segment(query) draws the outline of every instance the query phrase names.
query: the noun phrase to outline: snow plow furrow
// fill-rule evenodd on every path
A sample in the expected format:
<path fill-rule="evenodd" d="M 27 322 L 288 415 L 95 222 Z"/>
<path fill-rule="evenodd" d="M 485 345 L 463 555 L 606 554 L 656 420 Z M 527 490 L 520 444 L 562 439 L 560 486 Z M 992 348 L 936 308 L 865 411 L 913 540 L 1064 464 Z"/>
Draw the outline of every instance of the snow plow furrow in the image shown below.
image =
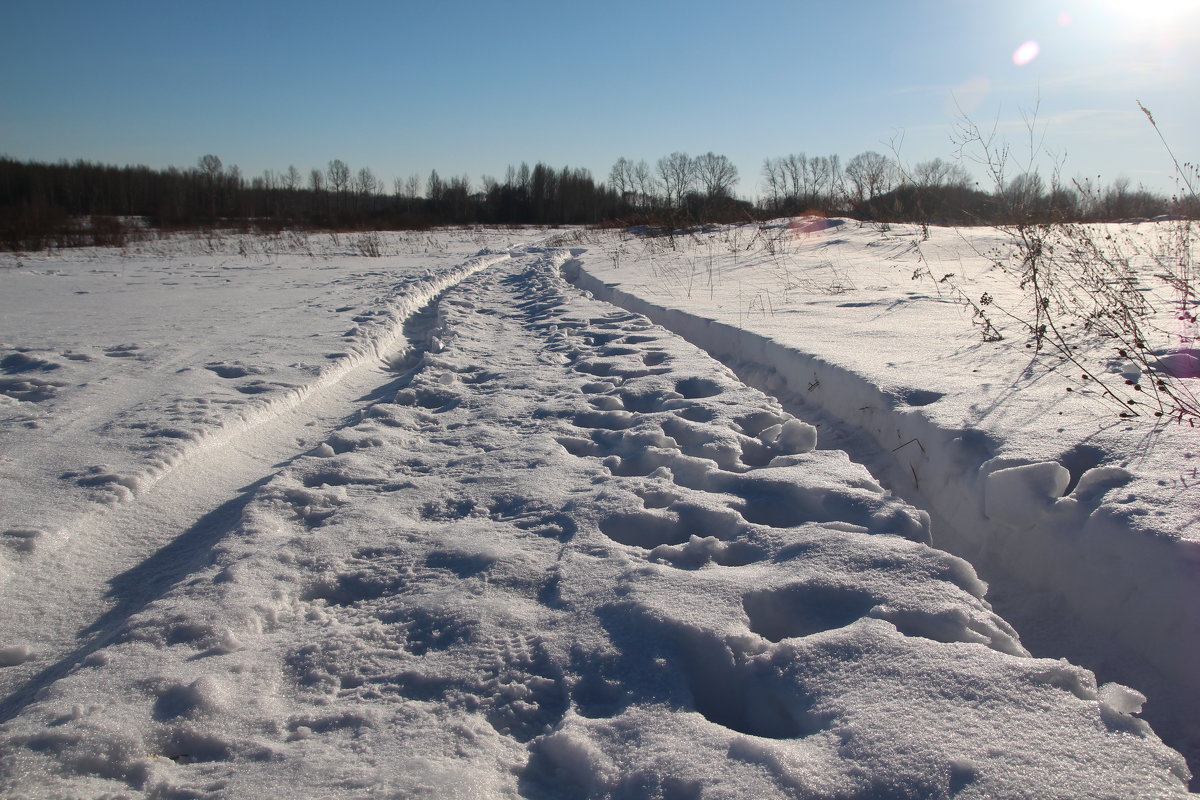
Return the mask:
<path fill-rule="evenodd" d="M 936 398 L 936 393 L 918 391 L 902 397 L 885 391 L 861 375 L 770 337 L 636 296 L 591 274 L 577 258 L 564 264 L 564 274 L 576 286 L 605 301 L 647 317 L 700 348 L 751 385 L 780 399 L 789 411 L 812 418 L 870 467 L 884 485 L 931 516 L 935 545 L 970 561 L 990 585 L 989 601 L 1025 635 L 1025 644 L 1038 655 L 1065 658 L 1096 670 L 1102 678 L 1133 686 L 1149 697 L 1144 715 L 1169 742 L 1200 755 L 1200 720 L 1191 710 L 1200 706 L 1200 615 L 1189 610 L 1200 607 L 1200 542 L 1145 534 L 1134 529 L 1137 519 L 1100 506 L 1105 492 L 1130 481 L 1128 470 L 1087 461 L 1088 447 L 1078 447 L 1060 462 L 1005 458 L 982 429 L 942 427 L 918 408 Z M 1154 590 L 1145 587 L 1146 575 L 1154 575 Z M 1047 606 L 1058 609 L 1048 620 Z"/>

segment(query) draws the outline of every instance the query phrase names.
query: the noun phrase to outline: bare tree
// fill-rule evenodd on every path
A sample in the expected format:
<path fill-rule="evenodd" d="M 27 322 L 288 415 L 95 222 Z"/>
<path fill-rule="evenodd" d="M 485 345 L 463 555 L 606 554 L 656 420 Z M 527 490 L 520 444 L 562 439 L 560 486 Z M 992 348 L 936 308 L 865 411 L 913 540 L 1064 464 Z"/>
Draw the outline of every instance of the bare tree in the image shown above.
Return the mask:
<path fill-rule="evenodd" d="M 1034 171 L 1020 174 L 1011 179 L 1003 189 L 1002 200 L 1006 212 L 1020 220 L 1039 218 L 1043 215 L 1046 196 L 1044 181 L 1038 172 Z"/>
<path fill-rule="evenodd" d="M 309 186 L 310 190 L 316 193 L 324 191 L 325 185 L 325 176 L 322 170 L 313 168 L 310 172 L 309 177 Z"/>
<path fill-rule="evenodd" d="M 339 159 L 334 159 L 328 163 L 326 173 L 327 185 L 330 190 L 334 192 L 337 198 L 336 210 L 341 211 L 345 209 L 345 193 L 349 187 L 350 177 L 350 169 L 348 165 Z"/>
<path fill-rule="evenodd" d="M 360 207 L 364 207 L 369 211 L 374 211 L 376 206 L 376 197 L 383 187 L 382 182 L 377 178 L 369 167 L 361 167 L 353 180 L 353 188 L 359 199 Z"/>
<path fill-rule="evenodd" d="M 667 156 L 660 158 L 656 163 L 656 174 L 663 187 L 666 204 L 673 207 L 681 207 L 683 199 L 691 188 L 695 179 L 695 161 L 685 153 L 675 152 Z"/>
<path fill-rule="evenodd" d="M 711 199 L 726 197 L 730 196 L 731 190 L 738 181 L 738 172 L 736 167 L 725 155 L 716 155 L 711 151 L 694 159 L 694 169 L 696 177 L 704 188 L 707 197 Z"/>
<path fill-rule="evenodd" d="M 781 160 L 780 165 L 786 179 L 788 189 L 787 196 L 791 205 L 799 207 L 811 204 L 813 194 L 811 173 L 808 158 L 804 153 L 788 155 Z"/>
<path fill-rule="evenodd" d="M 372 171 L 369 167 L 363 167 L 358 172 L 354 181 L 354 190 L 358 193 L 365 196 L 375 194 L 378 189 L 379 183 Z"/>
<path fill-rule="evenodd" d="M 651 199 L 655 191 L 654 180 L 649 166 L 645 160 L 639 160 L 632 168 L 630 176 L 637 205 L 642 206 L 647 206 L 651 204 Z"/>
<path fill-rule="evenodd" d="M 284 188 L 291 192 L 298 189 L 301 183 L 301 175 L 297 168 L 293 165 L 289 165 L 287 172 L 283 175 L 282 180 Z"/>
<path fill-rule="evenodd" d="M 217 215 L 218 202 L 222 187 L 222 163 L 220 158 L 211 154 L 206 154 L 198 159 L 198 169 L 203 179 L 206 192 L 208 196 L 209 206 L 208 212 L 210 219 L 215 219 Z"/>
<path fill-rule="evenodd" d="M 830 181 L 830 189 L 829 189 L 831 201 L 835 204 L 842 203 L 846 195 L 845 176 L 841 164 L 840 156 L 837 154 L 831 154 L 828 158 Z"/>
<path fill-rule="evenodd" d="M 328 183 L 335 192 L 340 192 L 345 191 L 348 185 L 350 177 L 350 170 L 347 164 L 339 159 L 334 159 L 328 163 L 327 173 Z"/>
<path fill-rule="evenodd" d="M 199 170 L 206 178 L 210 185 L 216 183 L 222 172 L 222 160 L 217 156 L 212 154 L 208 154 L 198 158 L 198 166 Z"/>
<path fill-rule="evenodd" d="M 416 200 L 420 192 L 421 181 L 420 177 L 414 174 L 406 178 L 397 177 L 393 179 L 393 186 L 395 199 L 398 203 L 402 203 L 406 210 L 412 211 Z"/>
<path fill-rule="evenodd" d="M 456 221 L 464 222 L 468 221 L 468 210 L 470 197 L 472 190 L 469 176 L 465 175 L 450 178 L 443 191 L 443 203 L 448 206 Z"/>
<path fill-rule="evenodd" d="M 632 162 L 621 156 L 611 168 L 609 175 L 609 185 L 624 201 L 633 192 L 632 177 Z"/>
<path fill-rule="evenodd" d="M 773 210 L 778 211 L 782 208 L 786 194 L 786 180 L 780 159 L 765 158 L 761 169 L 761 173 L 769 200 L 769 205 Z"/>
<path fill-rule="evenodd" d="M 819 201 L 817 195 L 822 191 L 827 191 L 836 183 L 835 174 L 840 175 L 840 168 L 835 160 L 822 157 L 809 158 L 803 152 L 778 158 L 764 160 L 762 174 L 775 210 L 790 213 L 817 205 Z"/>
<path fill-rule="evenodd" d="M 609 175 L 609 185 L 625 203 L 636 208 L 648 205 L 654 190 L 654 182 L 650 169 L 644 160 L 636 162 L 622 157 L 613 166 Z"/>
<path fill-rule="evenodd" d="M 845 174 L 852 187 L 853 199 L 861 202 L 883 194 L 890 190 L 894 181 L 895 169 L 893 162 L 885 156 L 875 151 L 866 151 L 853 157 L 846 165 Z"/>
<path fill-rule="evenodd" d="M 351 188 L 355 198 L 355 205 L 357 210 L 366 209 L 373 212 L 375 208 L 376 193 L 381 190 L 382 186 L 369 167 L 362 167 L 356 174 L 351 182 Z"/>
<path fill-rule="evenodd" d="M 943 160 L 939 157 L 916 164 L 913 170 L 913 180 L 918 186 L 935 188 L 942 187 L 966 187 L 970 185 L 970 176 L 961 165 Z"/>
<path fill-rule="evenodd" d="M 809 161 L 809 172 L 811 179 L 811 195 L 809 199 L 810 205 L 819 205 L 824 200 L 833 196 L 840 181 L 840 168 L 836 157 L 814 156 Z"/>
<path fill-rule="evenodd" d="M 426 183 L 427 189 L 427 196 L 429 200 L 435 203 L 441 202 L 443 198 L 446 187 L 435 169 L 433 169 Z"/>

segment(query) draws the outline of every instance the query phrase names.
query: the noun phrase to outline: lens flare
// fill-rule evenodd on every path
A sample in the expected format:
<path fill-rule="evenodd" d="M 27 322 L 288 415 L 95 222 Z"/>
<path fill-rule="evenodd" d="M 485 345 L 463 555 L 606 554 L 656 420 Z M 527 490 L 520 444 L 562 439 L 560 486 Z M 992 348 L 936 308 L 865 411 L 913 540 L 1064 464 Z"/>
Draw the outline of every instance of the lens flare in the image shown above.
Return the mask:
<path fill-rule="evenodd" d="M 1023 66 L 1027 65 L 1037 58 L 1040 51 L 1040 46 L 1036 40 L 1029 40 L 1020 45 L 1013 53 L 1012 58 L 1013 63 L 1018 66 Z"/>
<path fill-rule="evenodd" d="M 826 218 L 820 211 L 808 211 L 803 214 L 792 219 L 788 225 L 788 230 L 794 237 L 808 237 L 816 235 L 833 228 L 839 227 L 845 224 L 845 220 Z"/>

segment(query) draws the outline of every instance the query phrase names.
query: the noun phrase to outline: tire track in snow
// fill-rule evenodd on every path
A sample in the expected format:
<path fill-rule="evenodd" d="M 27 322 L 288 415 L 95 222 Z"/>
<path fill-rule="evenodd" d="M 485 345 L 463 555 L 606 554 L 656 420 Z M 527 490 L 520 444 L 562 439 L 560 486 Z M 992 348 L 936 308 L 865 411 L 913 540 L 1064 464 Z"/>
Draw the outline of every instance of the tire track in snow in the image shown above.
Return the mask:
<path fill-rule="evenodd" d="M 433 275 L 408 280 L 390 306 L 396 322 L 363 338 L 310 382 L 242 411 L 219 427 L 180 447 L 167 461 L 127 480 L 132 491 L 126 502 L 101 507 L 74 520 L 54 537 L 54 546 L 40 547 L 31 554 L 27 568 L 0 585 L 0 603 L 9 619 L 9 641 L 32 643 L 23 663 L 0 670 L 0 723 L 11 718 L 44 687 L 66 674 L 110 640 L 124 618 L 162 594 L 206 559 L 210 547 L 233 529 L 253 492 L 281 467 L 325 437 L 374 394 L 397 383 L 393 373 L 419 360 L 439 297 L 475 273 L 512 257 L 510 253 L 484 251 L 454 268 Z M 88 621 L 91 609 L 107 603 L 108 607 L 98 618 Z M 62 575 L 64 580 L 46 583 L 46 574 Z"/>
<path fill-rule="evenodd" d="M 308 383 L 287 389 L 268 399 L 256 402 L 231 414 L 232 418 L 216 429 L 202 430 L 194 443 L 184 444 L 160 465 L 151 467 L 142 473 L 121 477 L 133 497 L 155 484 L 179 464 L 208 448 L 220 447 L 250 429 L 267 423 L 295 408 L 313 394 L 324 391 L 342 381 L 348 373 L 364 364 L 400 357 L 391 352 L 404 337 L 404 327 L 410 317 L 436 297 L 476 272 L 511 257 L 508 253 L 484 250 L 460 265 L 430 276 L 401 280 L 400 291 L 388 309 L 395 319 L 392 324 L 370 329 L 365 336 L 351 343 L 345 354 L 335 359 Z"/>

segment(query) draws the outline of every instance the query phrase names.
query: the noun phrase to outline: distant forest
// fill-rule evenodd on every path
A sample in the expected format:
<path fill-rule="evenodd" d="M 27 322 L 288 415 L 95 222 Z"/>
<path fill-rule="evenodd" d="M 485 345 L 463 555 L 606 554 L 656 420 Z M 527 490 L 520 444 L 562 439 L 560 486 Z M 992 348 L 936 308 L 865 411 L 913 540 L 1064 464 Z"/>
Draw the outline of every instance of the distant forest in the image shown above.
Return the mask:
<path fill-rule="evenodd" d="M 860 153 L 843 164 L 839 157 L 796 154 L 764 160 L 760 174 L 764 195 L 753 202 L 734 195 L 739 172 L 726 156 L 710 153 L 695 157 L 676 152 L 650 163 L 620 158 L 604 182 L 597 182 L 588 170 L 544 165 L 509 167 L 502 181 L 486 175 L 477 184 L 467 176 L 397 178 L 389 187 L 366 166 L 355 170 L 339 159 L 304 173 L 294 167 L 249 178 L 214 155 L 203 155 L 192 168 L 153 169 L 143 166 L 114 166 L 85 162 L 39 163 L 0 157 L 0 249 L 23 251 L 86 245 L 120 245 L 138 230 L 225 227 L 275 231 L 286 228 L 339 230 L 414 229 L 466 224 L 515 225 L 683 226 L 711 222 L 734 222 L 808 213 L 849 216 L 866 220 L 970 225 L 1028 221 L 1112 221 L 1169 214 L 1197 216 L 1195 199 L 1185 204 L 1118 180 L 1104 187 L 1090 181 L 1048 182 L 1034 171 L 997 181 L 990 191 L 983 191 L 960 165 L 937 158 L 904 170 L 893 159 L 875 152 Z"/>

